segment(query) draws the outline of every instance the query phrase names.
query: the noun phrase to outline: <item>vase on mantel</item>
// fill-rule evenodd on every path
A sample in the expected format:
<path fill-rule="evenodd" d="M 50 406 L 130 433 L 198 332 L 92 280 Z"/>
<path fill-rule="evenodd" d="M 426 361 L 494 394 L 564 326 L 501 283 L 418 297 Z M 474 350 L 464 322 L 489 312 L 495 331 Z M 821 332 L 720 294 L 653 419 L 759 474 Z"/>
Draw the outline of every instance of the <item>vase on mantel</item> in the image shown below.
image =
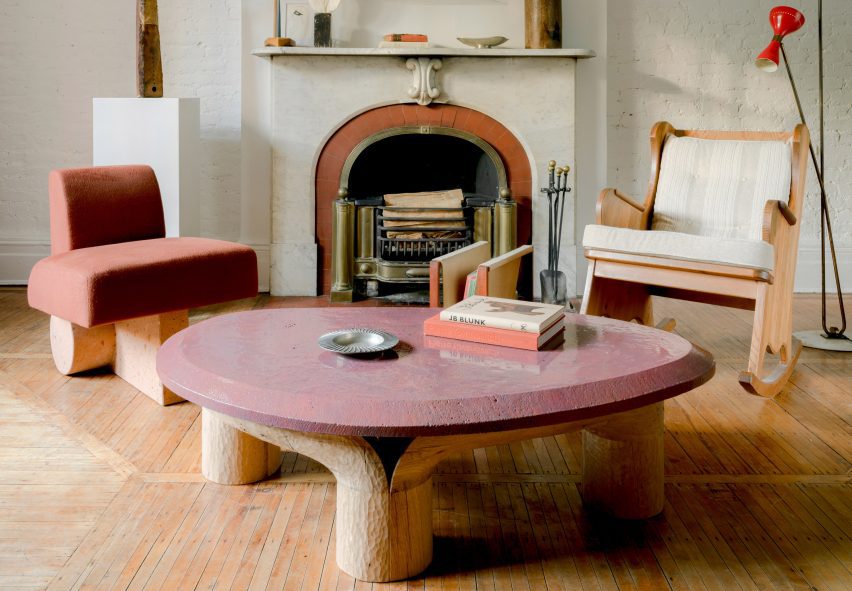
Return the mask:
<path fill-rule="evenodd" d="M 562 14 L 562 0 L 525 0 L 525 47 L 529 49 L 553 49 L 562 47 L 562 28 L 561 24 Z"/>

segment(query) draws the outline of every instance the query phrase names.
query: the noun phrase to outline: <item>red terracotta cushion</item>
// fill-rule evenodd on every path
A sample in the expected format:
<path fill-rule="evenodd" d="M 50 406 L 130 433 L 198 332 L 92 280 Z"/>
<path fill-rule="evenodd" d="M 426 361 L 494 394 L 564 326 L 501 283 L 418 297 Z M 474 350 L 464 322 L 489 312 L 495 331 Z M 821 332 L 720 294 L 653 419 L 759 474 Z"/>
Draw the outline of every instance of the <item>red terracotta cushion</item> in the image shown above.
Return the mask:
<path fill-rule="evenodd" d="M 28 298 L 30 306 L 87 328 L 127 319 L 185 309 L 253 296 L 257 294 L 257 276 L 256 255 L 251 248 L 230 242 L 201 238 L 161 238 L 78 249 L 51 256 L 38 262 L 33 269 L 29 279 Z"/>
<path fill-rule="evenodd" d="M 50 173 L 49 184 L 51 243 L 52 255 L 80 248 L 130 241 L 165 237 L 164 217 L 159 188 L 155 174 L 151 167 L 146 165 L 124 165 L 55 170 Z"/>

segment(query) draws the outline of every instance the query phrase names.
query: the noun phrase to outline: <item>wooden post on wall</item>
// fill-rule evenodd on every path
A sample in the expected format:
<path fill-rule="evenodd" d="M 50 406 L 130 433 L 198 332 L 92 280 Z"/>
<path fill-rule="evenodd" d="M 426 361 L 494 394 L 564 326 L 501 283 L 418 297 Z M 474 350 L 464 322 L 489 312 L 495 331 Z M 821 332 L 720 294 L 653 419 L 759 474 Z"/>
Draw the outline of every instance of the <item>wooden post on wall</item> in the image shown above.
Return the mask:
<path fill-rule="evenodd" d="M 562 48 L 562 29 L 561 25 L 562 11 L 562 0 L 525 0 L 525 48 L 544 49 Z"/>
<path fill-rule="evenodd" d="M 158 13 L 157 0 L 137 0 L 137 96 L 142 97 L 163 97 L 163 77 L 158 26 Z"/>

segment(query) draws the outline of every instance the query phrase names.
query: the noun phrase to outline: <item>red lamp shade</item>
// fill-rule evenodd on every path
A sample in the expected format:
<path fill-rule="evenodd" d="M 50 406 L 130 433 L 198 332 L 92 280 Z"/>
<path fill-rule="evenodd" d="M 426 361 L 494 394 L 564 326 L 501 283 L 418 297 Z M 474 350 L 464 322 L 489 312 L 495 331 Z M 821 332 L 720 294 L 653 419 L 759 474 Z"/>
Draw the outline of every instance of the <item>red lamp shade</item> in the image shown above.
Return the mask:
<path fill-rule="evenodd" d="M 760 53 L 755 62 L 756 67 L 767 72 L 773 72 L 777 70 L 780 60 L 779 53 L 781 40 L 788 34 L 795 32 L 803 26 L 805 21 L 804 15 L 796 9 L 788 6 L 778 6 L 771 9 L 769 15 L 769 21 L 774 31 L 774 35 L 768 46 Z"/>

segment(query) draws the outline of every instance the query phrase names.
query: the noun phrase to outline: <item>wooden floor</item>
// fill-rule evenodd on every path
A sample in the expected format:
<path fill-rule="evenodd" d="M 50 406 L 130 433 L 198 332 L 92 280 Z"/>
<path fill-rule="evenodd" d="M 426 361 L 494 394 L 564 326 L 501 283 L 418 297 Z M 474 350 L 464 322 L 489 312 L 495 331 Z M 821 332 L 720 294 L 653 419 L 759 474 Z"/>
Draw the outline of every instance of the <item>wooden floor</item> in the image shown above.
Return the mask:
<path fill-rule="evenodd" d="M 200 477 L 199 409 L 190 402 L 162 409 L 112 374 L 98 373 L 67 379 L 56 372 L 49 357 L 48 318 L 27 308 L 24 290 L 0 289 L 0 589 L 495 589 L 507 590 L 570 589 L 791 589 L 852 590 L 852 490 L 849 483 L 852 440 L 852 356 L 805 350 L 791 384 L 774 401 L 748 396 L 735 381 L 746 355 L 750 328 L 748 313 L 697 304 L 658 302 L 657 314 L 677 317 L 679 333 L 714 353 L 718 363 L 717 376 L 702 388 L 666 402 L 666 506 L 662 516 L 643 522 L 617 522 L 584 513 L 580 495 L 580 443 L 576 434 L 478 450 L 455 457 L 439 466 L 433 515 L 436 536 L 435 561 L 421 579 L 386 585 L 359 584 L 336 568 L 334 558 L 334 481 L 319 464 L 288 454 L 280 477 L 255 485 L 230 488 L 207 483 Z M 245 308 L 312 304 L 316 301 L 260 298 L 193 314 L 193 322 L 213 313 Z M 820 304 L 815 297 L 796 298 L 796 329 L 817 328 Z"/>

